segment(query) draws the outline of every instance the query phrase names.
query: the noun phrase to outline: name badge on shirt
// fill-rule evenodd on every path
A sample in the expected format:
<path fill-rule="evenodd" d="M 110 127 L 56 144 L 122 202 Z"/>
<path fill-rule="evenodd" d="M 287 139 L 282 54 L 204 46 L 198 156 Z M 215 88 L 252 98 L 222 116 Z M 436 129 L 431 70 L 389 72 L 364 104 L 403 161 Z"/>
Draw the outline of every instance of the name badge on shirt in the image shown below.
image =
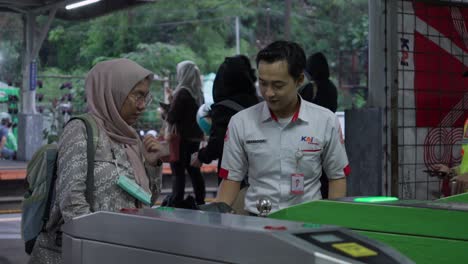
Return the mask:
<path fill-rule="evenodd" d="M 304 174 L 293 173 L 292 175 L 291 173 L 291 193 L 295 195 L 300 195 L 304 193 Z"/>
<path fill-rule="evenodd" d="M 246 144 L 254 144 L 265 143 L 268 141 L 265 139 L 255 139 L 253 140 L 246 140 Z"/>

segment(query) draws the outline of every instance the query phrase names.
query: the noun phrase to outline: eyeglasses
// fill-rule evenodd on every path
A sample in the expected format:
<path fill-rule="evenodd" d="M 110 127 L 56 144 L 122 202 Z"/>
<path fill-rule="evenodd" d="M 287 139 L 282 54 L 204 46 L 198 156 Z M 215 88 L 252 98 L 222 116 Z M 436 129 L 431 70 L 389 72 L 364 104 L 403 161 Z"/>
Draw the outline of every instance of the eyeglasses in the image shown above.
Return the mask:
<path fill-rule="evenodd" d="M 149 93 L 145 95 L 136 95 L 130 94 L 130 95 L 136 103 L 140 104 L 143 103 L 147 106 L 153 101 L 153 97 L 151 93 Z"/>

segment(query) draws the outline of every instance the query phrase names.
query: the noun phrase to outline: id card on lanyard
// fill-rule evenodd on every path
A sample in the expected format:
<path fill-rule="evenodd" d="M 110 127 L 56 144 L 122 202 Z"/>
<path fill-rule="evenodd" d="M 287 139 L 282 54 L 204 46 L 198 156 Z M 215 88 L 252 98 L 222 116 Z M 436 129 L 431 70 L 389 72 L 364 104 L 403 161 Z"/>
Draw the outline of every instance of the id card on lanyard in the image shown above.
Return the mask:
<path fill-rule="evenodd" d="M 298 149 L 295 155 L 296 161 L 296 167 L 295 172 L 291 174 L 290 179 L 291 177 L 291 194 L 297 195 L 301 195 L 304 194 L 304 174 L 298 172 L 298 166 L 299 162 L 303 155 L 302 150 Z"/>
<path fill-rule="evenodd" d="M 114 149 L 111 149 L 114 163 L 116 167 L 118 175 L 119 176 L 117 180 L 117 185 L 134 198 L 138 201 L 146 205 L 151 205 L 151 196 L 152 195 L 147 192 L 132 179 L 129 178 L 125 175 L 121 173 L 117 162 L 117 157 L 115 153 Z M 139 208 L 142 206 L 137 204 L 136 203 L 136 207 Z"/>
<path fill-rule="evenodd" d="M 303 194 L 304 192 L 304 174 L 293 173 L 292 175 L 291 173 L 291 193 L 297 195 Z"/>

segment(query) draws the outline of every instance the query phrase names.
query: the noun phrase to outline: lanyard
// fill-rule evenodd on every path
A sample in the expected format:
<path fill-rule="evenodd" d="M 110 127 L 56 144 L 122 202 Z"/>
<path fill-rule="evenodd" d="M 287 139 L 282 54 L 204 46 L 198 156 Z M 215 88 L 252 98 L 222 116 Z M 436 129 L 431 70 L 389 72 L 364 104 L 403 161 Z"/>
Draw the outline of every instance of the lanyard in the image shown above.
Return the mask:
<path fill-rule="evenodd" d="M 135 200 L 135 207 L 138 208 L 142 208 L 142 201 L 139 199 L 142 198 L 133 192 L 136 188 L 140 187 L 135 183 L 135 182 L 127 177 L 120 173 L 120 169 L 117 162 L 117 157 L 114 148 L 111 147 L 112 158 L 117 170 L 117 176 L 118 174 L 117 181 L 117 185 L 119 186 L 132 196 Z M 151 196 L 149 196 L 149 198 L 145 196 L 145 200 L 144 198 L 145 204 L 151 204 Z M 138 186 L 136 187 L 128 187 L 129 184 L 135 184 L 132 186 Z M 127 184 L 121 183 L 123 182 L 127 182 Z"/>
<path fill-rule="evenodd" d="M 302 155 L 304 155 L 302 150 L 299 147 L 298 149 L 295 153 L 296 165 L 295 172 L 297 173 L 298 171 L 298 167 L 300 159 L 304 156 Z"/>
<path fill-rule="evenodd" d="M 121 175 L 120 170 L 120 169 L 117 162 L 117 158 L 114 148 L 111 147 L 112 158 L 117 170 L 117 174 L 120 175 Z"/>

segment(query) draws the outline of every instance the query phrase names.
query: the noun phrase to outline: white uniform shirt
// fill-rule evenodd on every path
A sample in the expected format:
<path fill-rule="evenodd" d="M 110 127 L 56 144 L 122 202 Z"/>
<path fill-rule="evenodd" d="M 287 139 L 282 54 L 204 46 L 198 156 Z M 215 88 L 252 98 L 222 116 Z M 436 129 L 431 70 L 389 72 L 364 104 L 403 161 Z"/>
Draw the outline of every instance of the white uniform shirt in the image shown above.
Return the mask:
<path fill-rule="evenodd" d="M 281 128 L 276 117 L 269 109 L 266 103 L 262 102 L 238 113 L 231 118 L 225 138 L 221 168 L 219 173 L 220 177 L 235 181 L 240 181 L 248 174 L 250 186 L 246 194 L 245 203 L 245 210 L 257 214 L 256 204 L 259 199 L 266 198 L 272 202 L 272 212 L 303 202 L 321 199 L 320 186 L 320 177 L 322 173 L 322 166 L 329 179 L 337 179 L 345 177 L 350 172 L 341 130 L 338 118 L 329 110 L 306 101 L 299 97 L 301 102 L 299 110 L 293 116 L 289 124 Z M 291 175 L 294 173 L 304 174 L 304 194 L 291 194 Z"/>

